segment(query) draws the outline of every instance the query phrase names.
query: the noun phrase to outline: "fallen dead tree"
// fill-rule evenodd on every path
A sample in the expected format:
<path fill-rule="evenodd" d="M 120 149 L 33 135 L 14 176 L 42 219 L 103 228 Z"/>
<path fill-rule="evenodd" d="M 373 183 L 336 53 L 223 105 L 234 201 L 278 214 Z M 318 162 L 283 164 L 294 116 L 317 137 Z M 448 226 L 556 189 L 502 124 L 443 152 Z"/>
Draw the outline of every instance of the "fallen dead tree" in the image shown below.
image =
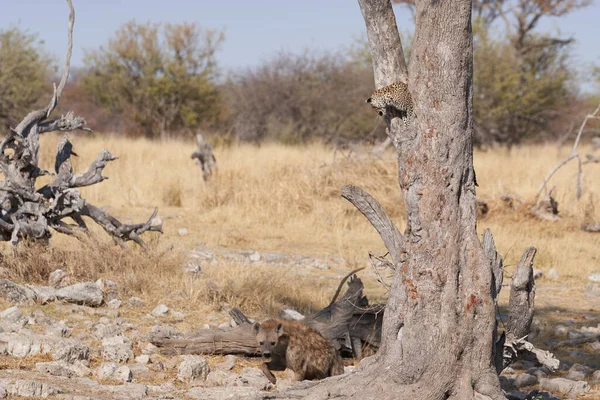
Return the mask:
<path fill-rule="evenodd" d="M 31 112 L 14 128 L 4 138 L 0 143 L 0 171 L 4 175 L 0 185 L 0 240 L 9 242 L 14 246 L 24 239 L 47 242 L 53 231 L 73 236 L 89 231 L 83 217 L 87 217 L 102 227 L 119 245 L 124 246 L 125 242 L 131 240 L 143 247 L 146 247 L 139 235 L 147 231 L 162 231 L 161 225 L 152 223 L 156 210 L 145 223 L 135 224 L 124 224 L 106 212 L 83 199 L 78 188 L 97 184 L 108 178 L 101 175 L 108 162 L 118 159 L 106 149 L 101 152 L 85 173 L 74 173 L 70 159 L 74 154 L 68 135 L 63 136 L 57 149 L 53 173 L 40 167 L 39 160 L 40 135 L 54 131 L 90 131 L 85 125 L 85 120 L 69 112 L 59 118 L 51 118 L 51 114 L 56 108 L 68 79 L 73 42 L 74 11 L 71 0 L 67 0 L 70 9 L 68 33 L 68 45 L 64 68 L 58 87 L 54 86 L 54 93 L 48 105 L 43 109 Z M 36 190 L 37 179 L 48 174 L 54 178 L 52 182 Z M 66 222 L 67 219 L 73 220 L 74 224 Z"/>
<path fill-rule="evenodd" d="M 369 307 L 367 298 L 362 294 L 363 282 L 354 274 L 349 281 L 347 291 L 338 299 L 339 288 L 330 305 L 315 313 L 300 319 L 304 323 L 316 330 L 334 342 L 336 348 L 360 356 L 365 345 L 376 349 L 379 345 L 381 334 L 381 321 L 383 305 Z M 166 355 L 177 354 L 232 354 L 259 355 L 257 350 L 255 336 L 251 331 L 252 323 L 239 309 L 231 309 L 230 314 L 239 326 L 230 328 L 204 329 L 184 333 L 160 329 L 150 334 L 150 342 L 161 349 L 161 353 Z M 350 275 L 349 273 L 340 284 L 340 288 Z"/>

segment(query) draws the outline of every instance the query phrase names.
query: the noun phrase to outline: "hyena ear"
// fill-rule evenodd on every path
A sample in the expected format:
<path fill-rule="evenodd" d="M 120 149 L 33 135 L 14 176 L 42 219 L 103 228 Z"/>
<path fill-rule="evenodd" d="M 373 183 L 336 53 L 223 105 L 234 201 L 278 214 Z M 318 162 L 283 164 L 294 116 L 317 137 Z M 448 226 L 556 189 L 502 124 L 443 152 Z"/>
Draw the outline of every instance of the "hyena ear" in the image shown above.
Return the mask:
<path fill-rule="evenodd" d="M 278 337 L 280 337 L 284 334 L 283 327 L 282 323 L 278 323 L 278 324 L 275 329 L 276 334 L 277 332 Z"/>
<path fill-rule="evenodd" d="M 372 99 L 370 98 L 369 97 L 366 101 L 366 103 L 371 103 Z"/>
<path fill-rule="evenodd" d="M 258 334 L 260 328 L 260 324 L 257 322 L 255 322 L 252 326 L 252 331 L 255 335 Z"/>

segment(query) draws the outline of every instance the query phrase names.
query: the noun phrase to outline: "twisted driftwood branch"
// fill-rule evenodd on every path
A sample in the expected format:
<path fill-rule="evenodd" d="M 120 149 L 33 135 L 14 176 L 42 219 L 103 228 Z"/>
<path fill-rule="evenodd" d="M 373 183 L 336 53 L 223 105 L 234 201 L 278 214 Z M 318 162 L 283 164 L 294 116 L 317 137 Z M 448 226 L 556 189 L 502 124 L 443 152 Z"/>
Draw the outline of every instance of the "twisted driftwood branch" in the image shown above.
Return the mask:
<path fill-rule="evenodd" d="M 546 177 L 537 192 L 534 200 L 537 201 L 540 195 L 545 188 L 552 177 L 558 170 L 570 161 L 574 159 L 578 160 L 577 186 L 576 197 L 576 201 L 580 199 L 582 191 L 581 186 L 581 180 L 583 172 L 582 169 L 582 160 L 577 147 L 580 141 L 584 129 L 589 119 L 600 119 L 598 115 L 600 111 L 600 106 L 599 104 L 593 113 L 586 116 L 579 129 L 572 148 L 571 154 L 554 167 Z"/>
<path fill-rule="evenodd" d="M 378 232 L 386 247 L 395 265 L 400 262 L 401 252 L 401 248 L 404 240 L 403 236 L 383 208 L 379 202 L 368 193 L 359 187 L 352 185 L 346 185 L 342 187 L 341 196 L 350 202 L 364 215 Z"/>
<path fill-rule="evenodd" d="M 156 209 L 146 223 L 127 225 L 120 222 L 115 218 L 85 201 L 77 188 L 99 183 L 106 179 L 102 173 L 108 162 L 118 159 L 107 150 L 100 153 L 85 173 L 80 174 L 74 173 L 70 160 L 71 156 L 77 156 L 67 135 L 63 136 L 57 149 L 54 180 L 36 191 L 36 180 L 42 175 L 54 175 L 40 168 L 38 160 L 40 134 L 52 131 L 73 131 L 78 130 L 91 131 L 85 125 L 85 120 L 69 112 L 57 119 L 49 119 L 59 101 L 69 76 L 71 58 L 73 43 L 73 30 L 75 15 L 72 0 L 67 0 L 69 11 L 68 43 L 63 72 L 58 86 L 54 85 L 54 93 L 48 105 L 43 109 L 31 112 L 0 142 L 0 171 L 5 177 L 0 183 L 0 240 L 9 241 L 14 247 L 24 238 L 46 241 L 51 237 L 51 229 L 60 233 L 76 236 L 82 232 L 87 232 L 87 227 L 82 216 L 87 216 L 103 227 L 117 243 L 123 246 L 126 241 L 131 240 L 146 248 L 140 236 L 145 231 L 162 231 L 161 225 L 152 225 L 152 220 L 156 215 Z M 64 218 L 71 218 L 76 225 L 65 223 Z"/>

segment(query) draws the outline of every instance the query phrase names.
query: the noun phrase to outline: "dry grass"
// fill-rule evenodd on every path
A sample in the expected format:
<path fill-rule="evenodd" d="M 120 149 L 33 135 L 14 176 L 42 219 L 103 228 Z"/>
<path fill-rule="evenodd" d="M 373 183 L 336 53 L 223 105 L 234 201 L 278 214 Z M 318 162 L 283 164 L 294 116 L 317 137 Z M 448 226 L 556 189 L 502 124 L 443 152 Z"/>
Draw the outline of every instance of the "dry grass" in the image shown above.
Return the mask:
<path fill-rule="evenodd" d="M 258 314 L 272 314 L 284 303 L 306 310 L 326 304 L 334 289 L 335 282 L 317 281 L 316 274 L 304 276 L 288 271 L 232 265 L 207 266 L 201 279 L 194 280 L 181 270 L 185 252 L 203 243 L 210 247 L 250 249 L 343 258 L 348 269 L 364 265 L 368 251 L 383 251 L 380 239 L 364 218 L 339 196 L 340 186 L 351 183 L 362 186 L 379 200 L 402 230 L 405 224 L 403 207 L 397 183 L 396 163 L 390 151 L 383 160 L 364 159 L 360 161 L 334 160 L 332 151 L 318 145 L 291 147 L 269 144 L 258 147 L 248 145 L 216 148 L 218 175 L 206 185 L 202 180 L 201 171 L 190 158 L 195 143 L 178 141 L 154 142 L 106 136 L 87 136 L 74 134 L 70 137 L 79 156 L 73 160 L 75 171 L 83 172 L 104 147 L 120 157 L 106 168 L 107 181 L 82 190 L 84 197 L 96 206 L 109 206 L 111 213 L 124 220 L 144 220 L 156 205 L 164 222 L 165 235 L 149 234 L 145 236 L 155 250 L 145 255 L 137 249 L 120 251 L 100 232 L 98 242 L 82 244 L 71 238 L 55 235 L 50 251 L 26 248 L 17 262 L 5 247 L 5 263 L 10 263 L 9 274 L 18 281 L 43 281 L 52 270 L 63 267 L 78 281 L 103 277 L 116 280 L 128 294 L 151 298 L 153 303 L 181 304 L 193 309 L 218 308 L 224 303 Z M 580 280 L 597 267 L 600 236 L 580 231 L 579 226 L 586 218 L 600 220 L 600 213 L 593 205 L 600 197 L 600 165 L 587 164 L 583 199 L 573 206 L 575 164 L 567 166 L 553 181 L 563 220 L 555 223 L 537 221 L 529 217 L 525 209 L 511 211 L 498 199 L 502 193 L 513 193 L 530 202 L 544 176 L 570 149 L 533 146 L 475 153 L 475 166 L 479 185 L 478 196 L 488 201 L 491 213 L 479 222 L 479 231 L 491 227 L 499 250 L 505 257 L 507 265 L 515 265 L 527 245 L 538 247 L 537 267 L 545 270 L 555 267 L 562 276 Z M 48 135 L 42 139 L 41 166 L 51 169 L 58 136 Z M 190 234 L 182 237 L 177 235 L 178 228 L 186 228 Z M 377 286 L 372 282 L 367 282 L 367 288 Z"/>

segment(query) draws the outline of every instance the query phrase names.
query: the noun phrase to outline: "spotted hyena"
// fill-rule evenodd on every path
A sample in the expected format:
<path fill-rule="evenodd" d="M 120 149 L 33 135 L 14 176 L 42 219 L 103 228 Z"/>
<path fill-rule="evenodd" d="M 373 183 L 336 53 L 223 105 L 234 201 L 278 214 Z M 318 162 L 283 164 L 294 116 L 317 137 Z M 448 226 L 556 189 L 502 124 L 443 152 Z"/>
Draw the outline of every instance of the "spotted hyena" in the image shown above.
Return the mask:
<path fill-rule="evenodd" d="M 261 369 L 272 383 L 276 383 L 276 378 L 270 371 L 282 371 L 288 368 L 294 372 L 296 381 L 319 379 L 342 374 L 344 370 L 342 359 L 332 343 L 315 330 L 300 322 L 276 319 L 266 321 L 261 324 L 255 323 L 252 328 L 261 352 L 265 356 L 271 356 L 271 361 L 263 364 Z"/>

